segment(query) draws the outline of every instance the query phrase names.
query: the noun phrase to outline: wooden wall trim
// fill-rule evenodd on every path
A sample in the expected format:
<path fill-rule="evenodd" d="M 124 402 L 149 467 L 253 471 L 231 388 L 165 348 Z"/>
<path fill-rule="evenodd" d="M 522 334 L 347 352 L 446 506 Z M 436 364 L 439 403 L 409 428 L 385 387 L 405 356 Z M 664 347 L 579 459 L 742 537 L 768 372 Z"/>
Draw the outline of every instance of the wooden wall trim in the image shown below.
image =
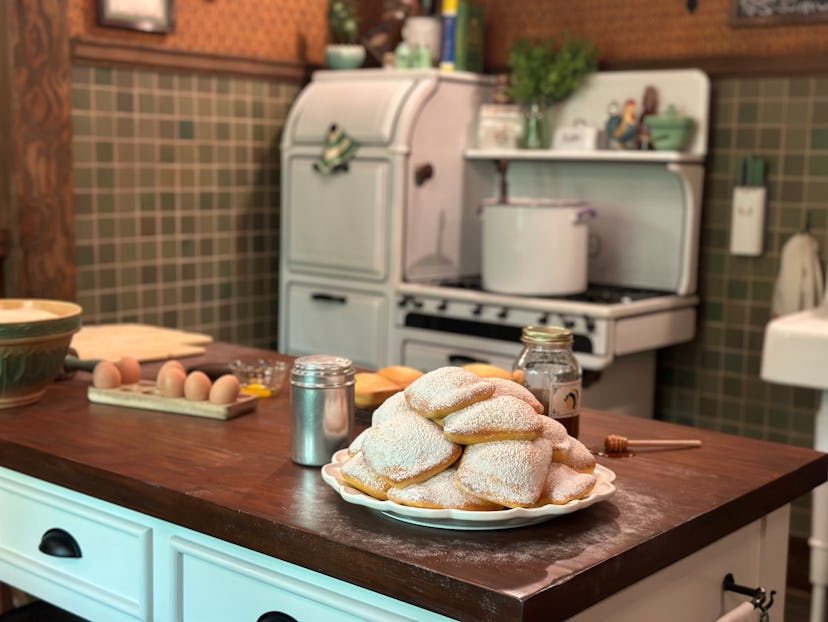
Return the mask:
<path fill-rule="evenodd" d="M 0 55 L 9 68 L 12 127 L 7 139 L 13 154 L 11 174 L 12 199 L 8 209 L 9 248 L 4 267 L 4 295 L 11 297 L 30 297 L 74 300 L 76 277 L 71 142 L 71 71 L 68 41 L 67 0 L 40 0 L 36 2 L 4 2 L 8 9 L 3 15 L 9 38 L 7 47 Z"/>
<path fill-rule="evenodd" d="M 73 38 L 71 42 L 73 62 L 86 63 L 96 65 L 139 67 L 162 70 L 274 80 L 285 82 L 303 83 L 307 77 L 307 69 L 305 64 L 295 61 L 276 61 L 235 57 L 110 41 L 104 41 L 85 38 Z"/>

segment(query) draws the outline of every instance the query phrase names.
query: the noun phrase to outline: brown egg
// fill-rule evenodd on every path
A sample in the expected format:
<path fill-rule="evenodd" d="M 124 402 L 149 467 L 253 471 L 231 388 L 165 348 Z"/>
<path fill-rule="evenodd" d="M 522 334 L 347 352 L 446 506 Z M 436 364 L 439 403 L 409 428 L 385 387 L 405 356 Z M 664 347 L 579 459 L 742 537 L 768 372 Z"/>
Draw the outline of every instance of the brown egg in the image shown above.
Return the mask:
<path fill-rule="evenodd" d="M 184 396 L 184 387 L 186 378 L 186 374 L 183 370 L 175 368 L 171 368 L 166 370 L 163 376 L 159 375 L 157 382 L 160 393 L 163 397 L 179 398 Z"/>
<path fill-rule="evenodd" d="M 228 404 L 233 402 L 238 398 L 240 391 L 240 384 L 238 380 L 234 375 L 227 374 L 220 377 L 214 382 L 209 394 L 209 401 L 214 404 Z"/>
<path fill-rule="evenodd" d="M 118 388 L 122 382 L 121 373 L 116 365 L 109 361 L 101 361 L 94 366 L 93 373 L 93 386 L 97 388 L 106 389 Z"/>
<path fill-rule="evenodd" d="M 209 397 L 212 383 L 207 375 L 200 371 L 192 371 L 186 378 L 184 386 L 184 394 L 187 399 L 191 401 L 206 401 Z"/>
<path fill-rule="evenodd" d="M 157 374 L 156 379 L 156 385 L 160 388 L 164 378 L 170 370 L 177 370 L 186 376 L 185 368 L 181 362 L 176 360 L 169 360 L 162 365 Z"/>
<path fill-rule="evenodd" d="M 141 375 L 141 367 L 139 361 L 132 357 L 123 357 L 115 363 L 121 374 L 122 382 L 124 384 L 133 384 L 139 382 Z"/>

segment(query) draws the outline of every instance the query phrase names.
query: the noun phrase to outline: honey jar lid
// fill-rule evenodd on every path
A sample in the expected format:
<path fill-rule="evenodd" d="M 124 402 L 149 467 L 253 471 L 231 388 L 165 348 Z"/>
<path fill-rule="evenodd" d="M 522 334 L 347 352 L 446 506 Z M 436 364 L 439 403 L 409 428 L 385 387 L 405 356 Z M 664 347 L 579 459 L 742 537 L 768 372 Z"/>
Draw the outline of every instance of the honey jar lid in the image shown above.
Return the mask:
<path fill-rule="evenodd" d="M 548 326 L 527 326 L 522 329 L 522 334 L 521 341 L 525 343 L 542 344 L 551 344 L 564 345 L 572 343 L 573 337 L 571 330 L 562 327 Z"/>

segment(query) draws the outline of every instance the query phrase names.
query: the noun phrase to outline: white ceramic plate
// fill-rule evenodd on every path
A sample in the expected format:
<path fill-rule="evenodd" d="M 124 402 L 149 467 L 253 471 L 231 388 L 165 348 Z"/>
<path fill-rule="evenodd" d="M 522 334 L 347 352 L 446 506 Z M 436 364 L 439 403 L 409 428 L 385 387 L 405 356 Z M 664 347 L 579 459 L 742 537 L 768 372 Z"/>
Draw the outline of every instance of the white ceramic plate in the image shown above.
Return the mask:
<path fill-rule="evenodd" d="M 596 465 L 595 472 L 597 482 L 590 495 L 580 500 L 575 500 L 563 505 L 551 504 L 536 508 L 515 508 L 493 511 L 476 511 L 445 509 L 433 509 L 419 508 L 401 505 L 389 500 L 378 500 L 350 486 L 341 478 L 341 467 L 348 458 L 347 448 L 336 453 L 332 458 L 332 462 L 322 467 L 322 479 L 339 493 L 345 501 L 381 512 L 389 517 L 405 522 L 429 527 L 460 530 L 489 530 L 514 528 L 539 523 L 561 515 L 569 514 L 590 506 L 613 495 L 615 491 L 614 481 L 616 476 L 613 471 L 601 465 Z"/>

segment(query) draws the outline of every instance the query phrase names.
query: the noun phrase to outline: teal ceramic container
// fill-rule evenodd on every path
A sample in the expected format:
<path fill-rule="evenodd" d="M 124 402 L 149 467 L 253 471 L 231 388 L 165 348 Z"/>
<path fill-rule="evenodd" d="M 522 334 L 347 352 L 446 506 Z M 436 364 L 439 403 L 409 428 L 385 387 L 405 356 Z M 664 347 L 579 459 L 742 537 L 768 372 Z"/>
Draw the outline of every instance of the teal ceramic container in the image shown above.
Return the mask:
<path fill-rule="evenodd" d="M 649 130 L 653 147 L 657 150 L 681 151 L 685 149 L 689 141 L 695 122 L 689 117 L 678 115 L 675 109 L 671 107 L 662 115 L 654 115 L 645 117 L 645 123 Z"/>

